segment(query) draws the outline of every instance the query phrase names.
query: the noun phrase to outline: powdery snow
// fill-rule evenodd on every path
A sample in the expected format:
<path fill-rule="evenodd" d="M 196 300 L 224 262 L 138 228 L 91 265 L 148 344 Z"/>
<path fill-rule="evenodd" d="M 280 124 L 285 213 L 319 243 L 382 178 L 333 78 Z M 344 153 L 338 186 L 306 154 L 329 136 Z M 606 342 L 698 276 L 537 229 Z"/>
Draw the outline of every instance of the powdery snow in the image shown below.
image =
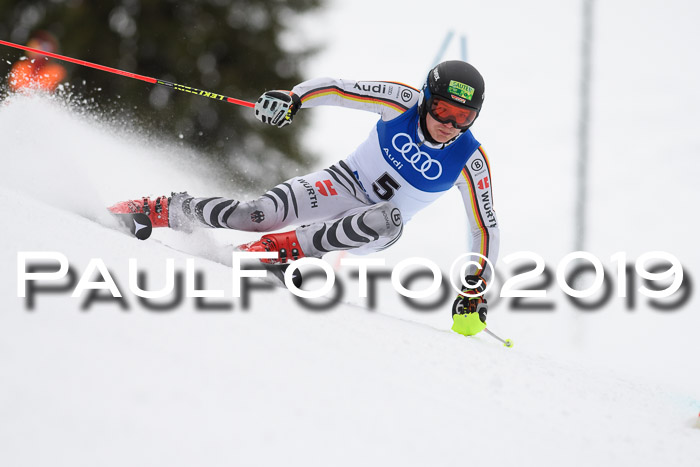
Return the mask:
<path fill-rule="evenodd" d="M 498 464 L 527 465 L 695 465 L 700 455 L 700 430 L 694 427 L 700 407 L 697 370 L 698 345 L 693 339 L 699 320 L 691 306 L 666 316 L 640 305 L 633 315 L 618 301 L 592 316 L 580 314 L 555 293 L 556 313 L 531 315 L 508 312 L 504 302 L 495 307 L 488 320 L 494 331 L 515 340 L 515 348 L 508 350 L 485 334 L 469 339 L 450 332 L 449 305 L 437 312 L 421 313 L 407 309 L 387 282 L 380 284 L 377 310 L 371 312 L 350 285 L 344 303 L 322 313 L 300 307 L 285 289 L 253 291 L 249 310 L 229 296 L 231 272 L 226 265 L 198 257 L 195 261 L 208 289 L 226 290 L 227 298 L 206 300 L 231 305 L 231 311 L 202 311 L 190 298 L 171 311 L 154 311 L 143 308 L 128 288 L 128 258 L 137 258 L 153 289 L 162 287 L 166 258 L 174 258 L 178 272 L 194 254 L 225 262 L 229 246 L 252 238 L 250 233 L 201 231 L 191 236 L 160 229 L 145 243 L 114 229 L 103 207 L 120 199 L 168 192 L 175 185 L 205 196 L 233 190 L 208 183 L 206 168 L 194 168 L 191 155 L 137 135 L 123 136 L 115 126 L 96 124 L 46 99 L 16 98 L 0 109 L 2 134 L 16 143 L 4 147 L 0 215 L 3 219 L 0 279 L 0 464 L 17 466 L 54 465 L 400 465 Z M 101 257 L 127 299 L 128 311 L 111 302 L 93 302 L 89 310 L 80 310 L 83 300 L 62 294 L 38 294 L 33 312 L 17 293 L 17 251 L 58 251 L 66 255 L 79 278 L 91 258 Z M 429 235 L 433 213 L 408 225 L 406 238 L 386 254 L 389 266 L 406 256 L 426 256 L 448 270 L 451 252 L 439 246 L 427 251 L 417 237 Z M 41 128 L 43 137 L 37 137 L 32 129 Z M 543 252 L 548 261 L 557 253 Z"/>

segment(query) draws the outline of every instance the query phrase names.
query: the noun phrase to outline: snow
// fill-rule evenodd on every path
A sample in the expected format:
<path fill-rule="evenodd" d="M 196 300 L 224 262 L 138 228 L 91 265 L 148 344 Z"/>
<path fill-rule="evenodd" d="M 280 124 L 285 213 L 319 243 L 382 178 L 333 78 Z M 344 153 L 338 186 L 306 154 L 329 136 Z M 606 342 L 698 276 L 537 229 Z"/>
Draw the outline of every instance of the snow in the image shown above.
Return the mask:
<path fill-rule="evenodd" d="M 349 284 L 345 302 L 321 313 L 301 308 L 283 288 L 253 293 L 248 311 L 237 298 L 207 299 L 233 307 L 223 311 L 203 310 L 191 298 L 167 312 L 144 309 L 129 290 L 127 257 L 137 258 L 154 289 L 162 286 L 165 259 L 173 258 L 179 271 L 194 252 L 212 258 L 228 244 L 245 241 L 250 234 L 231 232 L 199 232 L 193 237 L 169 231 L 155 231 L 152 241 L 140 242 L 111 227 L 103 205 L 146 189 L 156 195 L 177 184 L 208 193 L 216 190 L 186 155 L 142 135 L 122 135 L 118 127 L 96 123 L 45 98 L 14 98 L 0 110 L 2 133 L 18 143 L 4 148 L 0 214 L 3 219 L 0 332 L 0 455 L 3 465 L 232 465 L 314 465 L 487 463 L 594 465 L 694 465 L 700 453 L 699 431 L 693 428 L 700 407 L 695 360 L 699 346 L 692 339 L 699 320 L 688 308 L 668 316 L 641 309 L 626 320 L 613 309 L 579 319 L 597 334 L 591 341 L 610 352 L 624 336 L 629 345 L 616 349 L 637 364 L 624 368 L 600 363 L 598 353 L 565 345 L 572 310 L 559 300 L 557 313 L 525 317 L 496 308 L 489 322 L 493 330 L 515 340 L 515 348 L 507 349 L 484 334 L 468 339 L 451 332 L 448 308 L 426 314 L 406 309 L 385 282 L 379 285 L 378 307 L 371 312 Z M 60 251 L 80 277 L 91 257 L 103 259 L 130 307 L 125 311 L 113 302 L 93 302 L 83 311 L 84 298 L 71 298 L 68 293 L 38 295 L 32 312 L 16 294 L 18 251 Z M 231 269 L 219 262 L 196 259 L 207 289 L 230 290 Z M 443 265 L 443 250 L 422 250 L 413 232 L 389 263 L 410 249 Z M 417 218 L 410 227 L 427 234 Z M 650 339 L 648 327 L 660 331 Z"/>

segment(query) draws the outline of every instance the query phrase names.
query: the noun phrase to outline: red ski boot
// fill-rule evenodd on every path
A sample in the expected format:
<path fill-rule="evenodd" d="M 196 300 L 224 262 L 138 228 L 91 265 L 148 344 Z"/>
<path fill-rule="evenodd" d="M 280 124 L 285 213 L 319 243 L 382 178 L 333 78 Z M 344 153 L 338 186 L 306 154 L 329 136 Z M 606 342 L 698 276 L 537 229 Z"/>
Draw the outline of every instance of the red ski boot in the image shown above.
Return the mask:
<path fill-rule="evenodd" d="M 150 220 L 153 227 L 169 227 L 169 215 L 168 213 L 170 198 L 165 196 L 161 196 L 152 201 L 148 196 L 138 200 L 132 200 L 120 202 L 108 208 L 109 211 L 115 214 L 127 214 L 144 213 Z"/>
<path fill-rule="evenodd" d="M 267 234 L 262 236 L 260 240 L 254 241 L 237 247 L 242 251 L 257 252 L 279 252 L 278 259 L 260 259 L 261 262 L 272 264 L 285 263 L 289 261 L 299 259 L 305 256 L 301 248 L 298 240 L 295 231 L 273 234 Z"/>

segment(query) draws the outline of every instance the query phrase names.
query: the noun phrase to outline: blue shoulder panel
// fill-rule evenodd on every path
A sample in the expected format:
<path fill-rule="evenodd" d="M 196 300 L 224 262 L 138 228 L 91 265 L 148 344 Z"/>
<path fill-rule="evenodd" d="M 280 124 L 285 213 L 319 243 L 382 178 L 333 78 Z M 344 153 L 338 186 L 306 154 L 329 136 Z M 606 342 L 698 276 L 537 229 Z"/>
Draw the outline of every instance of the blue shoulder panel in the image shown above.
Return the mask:
<path fill-rule="evenodd" d="M 436 149 L 417 144 L 418 139 L 418 111 L 416 105 L 394 119 L 387 122 L 380 120 L 377 124 L 377 129 L 380 147 L 385 161 L 397 171 L 406 180 L 417 189 L 427 192 L 440 192 L 448 190 L 458 178 L 466 162 L 472 154 L 480 145 L 469 130 L 458 137 L 453 143 L 442 149 Z"/>

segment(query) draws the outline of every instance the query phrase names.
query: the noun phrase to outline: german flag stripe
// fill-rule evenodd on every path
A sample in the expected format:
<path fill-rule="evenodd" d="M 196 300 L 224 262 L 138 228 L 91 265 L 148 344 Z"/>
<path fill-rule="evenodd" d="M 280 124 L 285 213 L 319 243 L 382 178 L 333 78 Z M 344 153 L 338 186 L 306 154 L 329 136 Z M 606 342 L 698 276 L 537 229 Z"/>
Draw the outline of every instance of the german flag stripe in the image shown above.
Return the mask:
<path fill-rule="evenodd" d="M 395 84 L 406 87 L 412 89 L 417 92 L 421 92 L 420 91 L 412 86 L 400 82 L 388 81 L 381 81 L 384 82 L 392 84 Z"/>
<path fill-rule="evenodd" d="M 331 95 L 339 95 L 341 98 L 358 102 L 374 103 L 386 106 L 392 108 L 401 113 L 405 112 L 408 108 L 407 107 L 389 99 L 383 99 L 371 96 L 362 95 L 346 91 L 336 86 L 328 86 L 330 87 L 319 88 L 309 92 L 300 97 L 303 104 L 315 98 Z"/>
<path fill-rule="evenodd" d="M 479 146 L 478 149 L 482 155 L 486 163 L 488 175 L 489 175 L 489 182 L 492 186 L 491 172 L 490 167 L 490 163 L 488 157 L 486 153 L 483 149 L 482 146 Z M 493 194 L 493 188 L 491 191 L 491 200 L 492 206 L 494 205 Z"/>
<path fill-rule="evenodd" d="M 473 216 L 477 223 L 477 227 L 482 231 L 482 239 L 477 252 L 484 256 L 488 257 L 489 247 L 489 233 L 485 223 L 480 209 L 479 208 L 474 182 L 467 168 L 463 167 L 462 174 L 466 181 L 470 191 L 471 207 L 473 214 Z M 485 260 L 480 259 L 479 262 L 483 269 L 486 267 Z"/>

